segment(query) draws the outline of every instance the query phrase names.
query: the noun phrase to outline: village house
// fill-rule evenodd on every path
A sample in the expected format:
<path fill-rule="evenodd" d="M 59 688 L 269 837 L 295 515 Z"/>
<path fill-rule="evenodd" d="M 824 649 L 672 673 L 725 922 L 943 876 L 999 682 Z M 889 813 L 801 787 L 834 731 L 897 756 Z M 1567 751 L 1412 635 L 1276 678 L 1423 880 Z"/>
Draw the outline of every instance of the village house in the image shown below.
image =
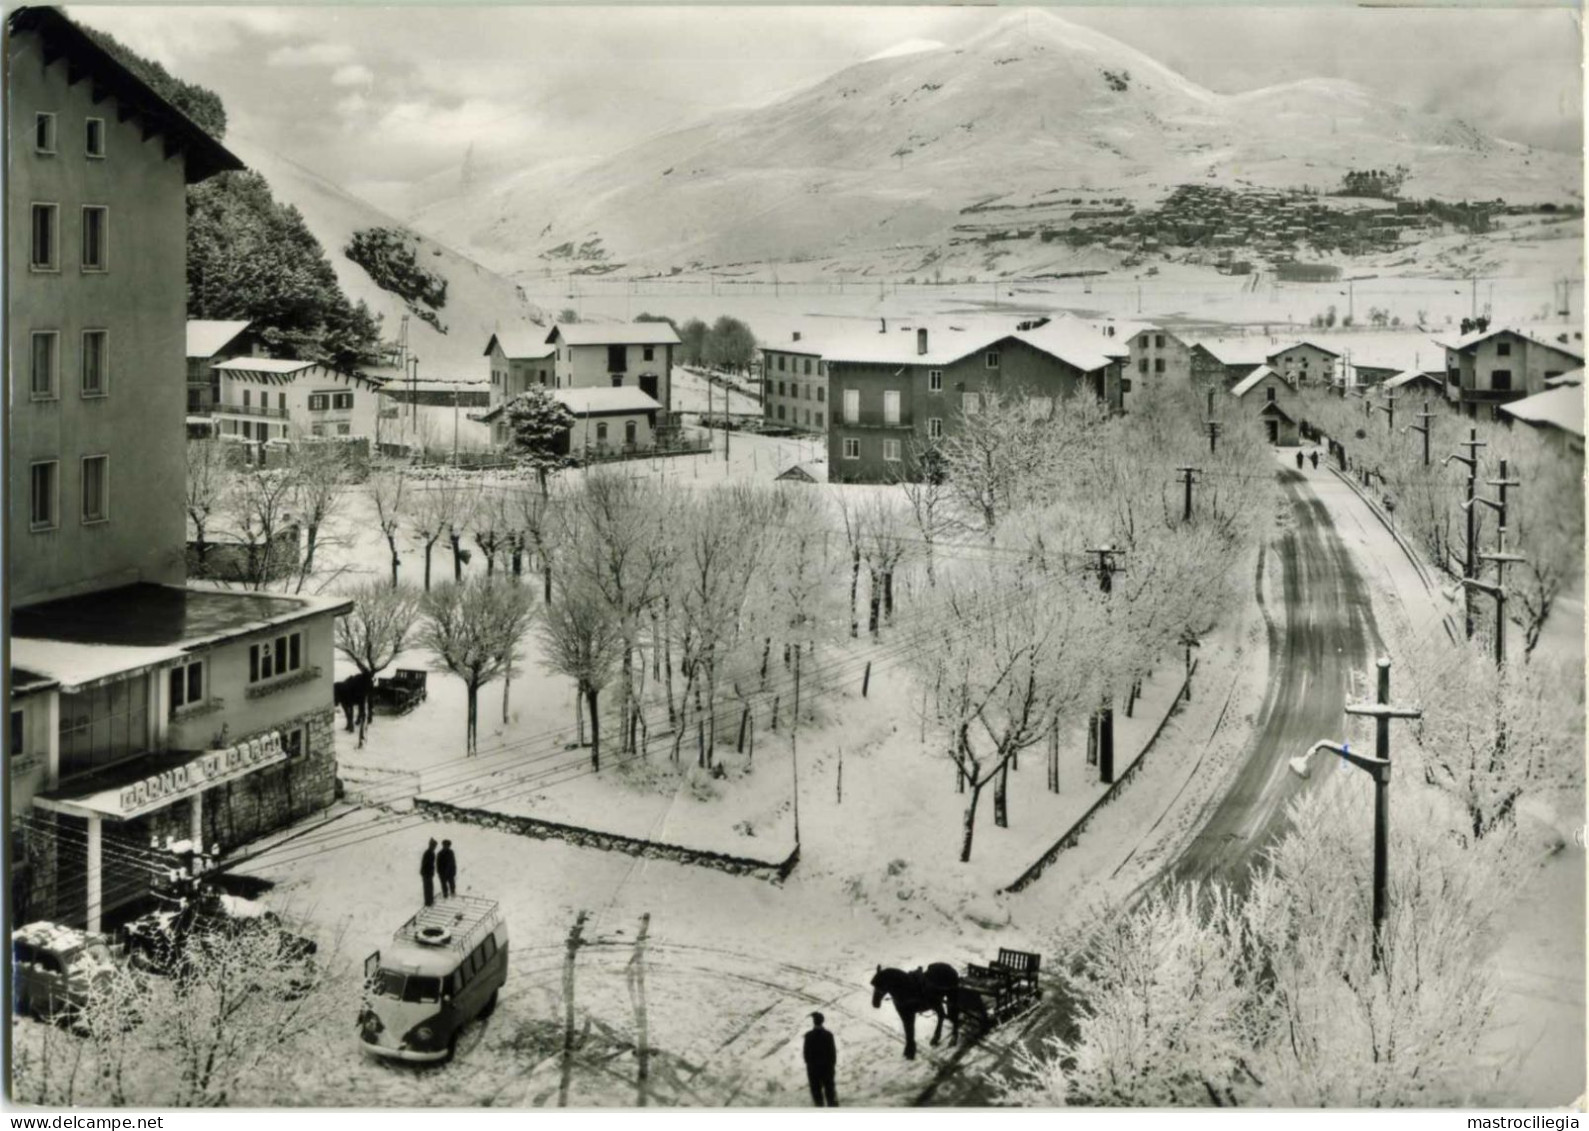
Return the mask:
<path fill-rule="evenodd" d="M 987 326 L 959 331 L 951 327 L 906 326 L 854 333 L 823 342 L 834 406 L 827 430 L 829 479 L 834 482 L 886 482 L 921 476 L 923 455 L 958 428 L 965 416 L 981 411 L 986 394 L 1030 398 L 1038 407 L 1087 392 L 1120 411 L 1122 369 L 1128 350 L 1086 329 L 1061 320 L 1018 330 Z"/>
<path fill-rule="evenodd" d="M 1260 422 L 1270 443 L 1281 446 L 1294 446 L 1299 443 L 1299 431 L 1297 418 L 1296 389 L 1281 373 L 1266 365 L 1256 367 L 1249 375 L 1232 387 L 1230 394 L 1240 402 L 1243 412 Z"/>
<path fill-rule="evenodd" d="M 361 375 L 346 374 L 315 362 L 257 357 L 234 358 L 213 366 L 221 381 L 221 400 L 213 407 L 220 424 L 219 435 L 257 442 L 319 437 L 375 440 L 379 408 L 377 393 L 379 382 Z"/>
<path fill-rule="evenodd" d="M 498 332 L 489 337 L 484 354 L 490 359 L 490 405 L 495 406 L 522 394 L 531 386 L 556 387 L 556 346 L 550 343 L 541 326 Z"/>
<path fill-rule="evenodd" d="M 1446 396 L 1468 416 L 1493 415 L 1496 407 L 1545 390 L 1548 380 L 1584 366 L 1581 347 L 1543 340 L 1521 331 L 1508 328 L 1487 328 L 1443 345 L 1446 351 Z"/>
<path fill-rule="evenodd" d="M 1380 389 L 1386 394 L 1416 402 L 1427 400 L 1431 403 L 1445 404 L 1445 382 L 1443 371 L 1407 370 L 1380 382 Z"/>
<path fill-rule="evenodd" d="M 648 451 L 654 447 L 657 422 L 662 406 L 645 392 L 633 387 L 557 389 L 551 394 L 574 415 L 574 423 L 567 436 L 567 453 L 581 460 L 587 460 Z"/>
<path fill-rule="evenodd" d="M 8 370 L 11 375 L 10 528 L 5 550 L 10 599 L 9 853 L 13 924 L 42 918 L 98 930 L 141 900 L 170 858 L 150 846 L 174 835 L 226 849 L 329 805 L 336 787 L 331 694 L 334 618 L 349 605 L 335 600 L 219 590 L 185 583 L 184 444 L 185 389 L 170 378 L 184 360 L 186 186 L 243 165 L 53 8 L 20 8 L 8 15 Z"/>
<path fill-rule="evenodd" d="M 245 320 L 190 320 L 186 324 L 187 373 L 187 411 L 190 416 L 207 417 L 213 405 L 220 401 L 220 377 L 214 370 L 215 364 L 235 357 L 258 356 L 263 352 L 257 335 L 249 332 L 251 323 Z"/>
<path fill-rule="evenodd" d="M 636 388 L 660 405 L 665 418 L 658 421 L 660 427 L 671 412 L 672 374 L 675 352 L 681 342 L 671 325 L 665 322 L 637 322 L 629 323 L 578 323 L 555 326 L 544 342 L 554 347 L 554 387 L 559 389 Z"/>
<path fill-rule="evenodd" d="M 1191 379 L 1198 384 L 1214 387 L 1234 385 L 1257 367 L 1264 364 L 1264 346 L 1259 340 L 1243 338 L 1218 339 L 1200 339 L 1189 346 L 1188 355 Z"/>
<path fill-rule="evenodd" d="M 803 338 L 801 331 L 794 331 L 789 342 L 762 346 L 763 417 L 766 423 L 799 431 L 826 432 L 828 415 L 827 390 L 827 366 L 816 344 Z"/>
<path fill-rule="evenodd" d="M 1515 419 L 1533 427 L 1562 454 L 1582 461 L 1585 450 L 1585 411 L 1582 368 L 1552 379 L 1554 383 L 1543 391 L 1498 407 L 1498 418 L 1509 424 Z"/>
<path fill-rule="evenodd" d="M 1175 334 L 1157 327 L 1144 327 L 1126 339 L 1130 352 L 1127 369 L 1140 382 L 1145 382 L 1150 377 L 1167 380 L 1189 382 L 1193 375 L 1192 347 Z"/>
<path fill-rule="evenodd" d="M 1341 378 L 1337 371 L 1338 353 L 1310 342 L 1303 341 L 1270 354 L 1264 358 L 1264 364 L 1277 372 L 1298 388 L 1310 385 L 1332 386 Z"/>

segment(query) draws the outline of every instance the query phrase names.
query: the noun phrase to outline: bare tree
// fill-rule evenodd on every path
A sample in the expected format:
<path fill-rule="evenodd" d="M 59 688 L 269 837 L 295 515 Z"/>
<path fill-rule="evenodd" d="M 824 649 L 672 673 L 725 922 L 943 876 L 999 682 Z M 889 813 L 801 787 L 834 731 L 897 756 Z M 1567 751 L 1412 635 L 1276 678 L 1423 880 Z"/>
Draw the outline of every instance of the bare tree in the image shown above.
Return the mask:
<path fill-rule="evenodd" d="M 928 586 L 936 586 L 936 563 L 934 552 L 939 543 L 952 535 L 960 527 L 953 514 L 954 496 L 935 448 L 918 448 L 911 462 L 923 472 L 915 477 L 902 477 L 899 481 L 901 493 L 905 496 L 916 531 L 922 545 Z"/>
<path fill-rule="evenodd" d="M 622 650 L 623 637 L 617 619 L 603 597 L 589 585 L 577 583 L 561 587 L 554 601 L 546 606 L 540 626 L 540 633 L 545 649 L 544 667 L 575 681 L 577 696 L 587 705 L 591 721 L 592 769 L 600 771 L 600 716 L 598 706 L 599 693 L 612 681 Z"/>
<path fill-rule="evenodd" d="M 389 546 L 391 569 L 391 585 L 397 587 L 400 562 L 397 540 L 398 532 L 411 504 L 411 495 L 406 495 L 407 479 L 402 473 L 385 472 L 374 475 L 370 480 L 371 495 L 377 514 L 377 524 Z"/>
<path fill-rule="evenodd" d="M 424 556 L 424 590 L 429 592 L 432 580 L 432 552 L 435 545 L 452 528 L 455 516 L 464 511 L 469 487 L 458 478 L 445 478 L 411 492 L 408 516 L 412 532 L 421 545 Z"/>
<path fill-rule="evenodd" d="M 285 543 L 296 540 L 298 530 L 293 513 L 294 482 L 290 474 L 282 469 L 245 471 L 237 476 L 224 497 L 223 531 L 241 550 L 242 558 L 231 579 L 253 590 L 263 590 L 292 570 L 293 564 L 285 550 Z"/>
<path fill-rule="evenodd" d="M 417 639 L 447 670 L 464 681 L 467 693 L 466 750 L 472 755 L 478 748 L 478 689 L 504 673 L 518 642 L 528 629 L 532 613 L 531 595 L 523 588 L 494 579 L 475 579 L 442 584 L 424 596 Z"/>
<path fill-rule="evenodd" d="M 353 603 L 352 610 L 337 619 L 335 627 L 335 646 L 361 673 L 373 677 L 395 661 L 408 644 L 421 604 L 420 594 L 407 585 L 393 587 L 370 580 L 356 584 L 346 595 Z"/>
<path fill-rule="evenodd" d="M 906 556 L 908 545 L 906 539 L 906 517 L 896 502 L 888 497 L 873 494 L 861 504 L 859 517 L 862 551 L 869 570 L 869 631 L 874 639 L 878 636 L 881 622 L 892 623 L 895 571 Z"/>
<path fill-rule="evenodd" d="M 210 547 L 208 536 L 213 524 L 224 520 L 225 504 L 238 474 L 221 441 L 213 440 L 189 440 L 186 449 L 186 475 L 185 508 L 193 535 L 200 573 L 204 572 Z"/>
<path fill-rule="evenodd" d="M 349 470 L 347 453 L 342 445 L 333 441 L 306 441 L 299 439 L 289 450 L 287 472 L 292 484 L 291 493 L 294 516 L 304 529 L 304 550 L 298 572 L 296 591 L 301 592 L 306 581 L 315 570 L 317 549 L 321 546 L 323 531 L 340 516 L 346 499 Z"/>

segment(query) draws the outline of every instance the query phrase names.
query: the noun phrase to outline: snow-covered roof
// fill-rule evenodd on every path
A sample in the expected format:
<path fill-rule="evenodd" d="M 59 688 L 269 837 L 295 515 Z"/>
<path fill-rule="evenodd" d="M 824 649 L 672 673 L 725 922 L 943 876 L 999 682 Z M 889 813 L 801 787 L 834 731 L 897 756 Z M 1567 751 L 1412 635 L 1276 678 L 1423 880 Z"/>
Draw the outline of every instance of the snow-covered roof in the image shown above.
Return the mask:
<path fill-rule="evenodd" d="M 1585 436 L 1584 391 L 1582 387 L 1564 385 L 1500 406 L 1500 411 L 1533 425 L 1551 427 L 1570 433 L 1580 438 Z"/>
<path fill-rule="evenodd" d="M 832 363 L 946 366 L 1012 338 L 1089 373 L 1129 354 L 1123 338 L 1109 339 L 1077 320 L 1059 318 L 1029 330 L 1017 330 L 1009 320 L 923 324 L 909 322 L 883 329 L 882 325 L 820 331 L 798 344 Z M 926 350 L 921 349 L 920 331 L 926 331 Z"/>
<path fill-rule="evenodd" d="M 294 374 L 317 366 L 317 362 L 285 359 L 247 357 L 231 359 L 214 365 L 214 369 L 231 373 L 242 373 L 255 372 L 275 375 Z"/>
<path fill-rule="evenodd" d="M 499 331 L 490 336 L 483 354 L 490 355 L 493 345 L 499 346 L 505 357 L 511 360 L 532 360 L 550 358 L 555 352 L 555 346 L 549 343 L 543 327 L 528 328 Z"/>
<path fill-rule="evenodd" d="M 1582 386 L 1583 380 L 1584 368 L 1578 368 L 1553 377 L 1546 378 L 1545 385 L 1550 388 L 1566 386 Z"/>
<path fill-rule="evenodd" d="M 180 646 L 145 647 L 113 644 L 95 644 L 17 637 L 11 641 L 13 662 L 56 681 L 64 692 L 72 693 L 108 680 L 127 678 L 166 665 L 184 657 L 185 649 Z"/>
<path fill-rule="evenodd" d="M 1381 387 L 1388 390 L 1396 390 L 1410 385 L 1420 380 L 1436 384 L 1443 385 L 1443 378 L 1440 374 L 1414 370 L 1409 370 L 1400 373 L 1388 379 L 1382 383 Z"/>
<path fill-rule="evenodd" d="M 1550 349 L 1580 361 L 1584 360 L 1581 347 L 1547 339 L 1530 332 L 1511 327 L 1500 326 L 1473 332 L 1451 341 L 1439 343 L 1447 349 L 1459 352 L 1464 352 L 1490 338 L 1500 334 L 1509 334 L 1539 346 Z"/>
<path fill-rule="evenodd" d="M 210 358 L 220 352 L 235 338 L 249 328 L 251 324 L 248 320 L 188 320 L 186 324 L 186 358 Z"/>
<path fill-rule="evenodd" d="M 574 323 L 557 325 L 544 340 L 550 342 L 560 340 L 572 346 L 595 345 L 631 345 L 680 344 L 680 338 L 668 322 L 630 322 L 626 323 Z"/>
<path fill-rule="evenodd" d="M 432 380 L 407 381 L 395 380 L 381 385 L 379 392 L 392 396 L 399 396 L 410 393 L 447 393 L 471 394 L 490 393 L 490 382 L 485 380 L 457 380 L 436 379 Z"/>
<path fill-rule="evenodd" d="M 1293 349 L 1309 347 L 1332 357 L 1339 357 L 1340 355 L 1337 351 L 1331 350 L 1312 341 L 1306 340 L 1301 340 L 1274 351 L 1267 355 L 1266 360 L 1279 356 Z"/>
<path fill-rule="evenodd" d="M 1102 368 L 1129 354 L 1125 337 L 1108 338 L 1086 326 L 1069 319 L 1056 319 L 1030 330 L 1016 332 L 1015 337 L 1085 372 Z"/>
<path fill-rule="evenodd" d="M 70 926 L 44 921 L 36 921 L 17 928 L 12 934 L 12 942 L 23 942 L 61 955 L 92 942 L 103 942 L 103 936 L 90 934 Z"/>
<path fill-rule="evenodd" d="M 660 411 L 663 405 L 636 387 L 597 387 L 552 390 L 551 395 L 577 416 L 603 415 Z"/>
<path fill-rule="evenodd" d="M 1274 370 L 1266 365 L 1259 365 L 1231 389 L 1231 394 L 1237 397 L 1241 397 L 1255 387 L 1267 376 L 1274 376 L 1284 383 L 1284 378 Z"/>
<path fill-rule="evenodd" d="M 1223 365 L 1236 365 L 1255 366 L 1263 364 L 1266 359 L 1263 342 L 1241 338 L 1198 338 L 1189 343 L 1192 348 L 1202 348 Z"/>

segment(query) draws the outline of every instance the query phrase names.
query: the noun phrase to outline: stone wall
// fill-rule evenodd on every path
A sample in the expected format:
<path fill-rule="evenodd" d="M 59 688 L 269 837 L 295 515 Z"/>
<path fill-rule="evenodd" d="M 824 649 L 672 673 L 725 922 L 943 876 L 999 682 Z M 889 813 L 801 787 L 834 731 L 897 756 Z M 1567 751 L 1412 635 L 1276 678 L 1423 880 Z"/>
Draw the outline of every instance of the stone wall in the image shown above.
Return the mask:
<path fill-rule="evenodd" d="M 333 709 L 327 706 L 278 722 L 269 729 L 286 732 L 303 725 L 307 731 L 303 754 L 231 781 L 204 794 L 204 838 L 207 844 L 219 843 L 224 851 L 280 828 L 329 806 L 334 800 L 336 771 Z"/>
<path fill-rule="evenodd" d="M 799 861 L 798 846 L 782 861 L 774 862 L 663 843 L 556 823 L 535 818 L 466 808 L 427 798 L 415 798 L 415 811 L 428 818 L 466 823 L 538 839 L 558 839 L 578 846 L 620 852 L 643 858 L 671 860 L 678 863 L 710 868 L 736 875 L 750 875 L 777 882 L 785 879 Z"/>

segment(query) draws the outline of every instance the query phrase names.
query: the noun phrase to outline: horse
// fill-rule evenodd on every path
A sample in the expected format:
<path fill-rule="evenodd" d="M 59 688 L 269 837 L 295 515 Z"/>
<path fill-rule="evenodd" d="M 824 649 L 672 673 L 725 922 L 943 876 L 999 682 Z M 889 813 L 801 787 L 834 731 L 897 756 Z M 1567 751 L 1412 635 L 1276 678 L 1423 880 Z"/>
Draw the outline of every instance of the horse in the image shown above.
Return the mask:
<path fill-rule="evenodd" d="M 951 1044 L 958 1043 L 962 996 L 959 989 L 959 975 L 951 965 L 934 962 L 925 968 L 909 972 L 879 965 L 871 983 L 874 989 L 873 1008 L 880 1008 L 884 997 L 891 998 L 901 1020 L 906 1040 L 904 1057 L 913 1060 L 916 1054 L 915 1019 L 918 1014 L 931 1012 L 937 1015 L 937 1024 L 930 1044 L 939 1045 L 946 1013 L 952 1025 Z"/>
<path fill-rule="evenodd" d="M 347 723 L 346 730 L 352 733 L 355 729 L 355 710 L 357 714 L 357 726 L 361 734 L 372 712 L 370 708 L 374 679 L 370 673 L 361 672 L 333 684 L 334 703 L 344 711 Z"/>

